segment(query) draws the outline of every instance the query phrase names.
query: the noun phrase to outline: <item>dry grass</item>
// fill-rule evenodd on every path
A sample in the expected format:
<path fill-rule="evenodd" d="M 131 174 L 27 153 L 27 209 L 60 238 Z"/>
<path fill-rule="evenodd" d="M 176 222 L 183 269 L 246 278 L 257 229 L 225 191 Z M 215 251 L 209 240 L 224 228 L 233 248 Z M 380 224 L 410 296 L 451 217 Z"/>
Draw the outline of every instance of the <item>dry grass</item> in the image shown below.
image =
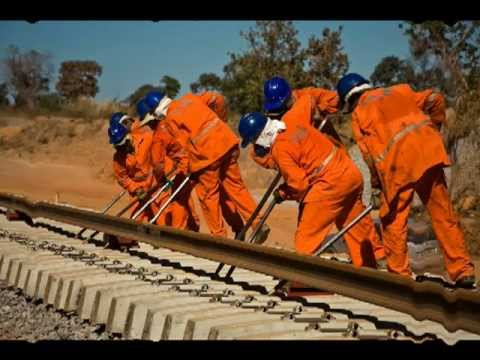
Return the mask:
<path fill-rule="evenodd" d="M 63 109 L 61 113 L 63 115 L 80 118 L 87 120 L 101 119 L 110 117 L 112 113 L 119 111 L 128 112 L 129 108 L 121 105 L 121 104 L 111 101 L 104 102 L 98 103 L 91 99 L 87 98 L 80 98 L 75 101 L 66 104 Z"/>
<path fill-rule="evenodd" d="M 28 110 L 27 108 L 20 108 L 4 107 L 0 108 L 0 116 L 4 117 L 16 117 L 20 119 L 40 117 L 40 116 L 49 117 L 65 117 L 79 119 L 86 121 L 90 121 L 98 119 L 106 119 L 110 118 L 111 114 L 118 111 L 130 113 L 135 110 L 120 103 L 113 101 L 97 102 L 90 98 L 81 97 L 74 101 L 67 102 L 63 105 L 60 110 L 54 110 L 46 108 L 38 107 L 32 110 Z M 0 127 L 5 124 L 0 123 Z"/>

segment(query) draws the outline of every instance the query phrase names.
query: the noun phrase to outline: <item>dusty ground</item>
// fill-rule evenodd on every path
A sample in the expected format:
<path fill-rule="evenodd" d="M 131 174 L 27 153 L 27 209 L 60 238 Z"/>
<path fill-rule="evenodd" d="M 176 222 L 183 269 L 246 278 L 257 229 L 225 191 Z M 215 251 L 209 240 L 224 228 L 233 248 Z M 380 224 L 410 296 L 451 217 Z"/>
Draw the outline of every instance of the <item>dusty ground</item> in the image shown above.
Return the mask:
<path fill-rule="evenodd" d="M 117 184 L 98 180 L 95 176 L 95 172 L 89 168 L 80 166 L 60 164 L 51 164 L 43 162 L 31 163 L 22 159 L 8 159 L 0 158 L 0 192 L 7 192 L 22 195 L 32 199 L 71 204 L 92 209 L 99 210 L 122 189 Z M 269 244 L 293 249 L 293 236 L 296 226 L 296 219 L 297 209 L 294 203 L 285 203 L 280 205 L 275 209 L 269 222 L 272 229 Z M 120 203 L 113 208 L 113 212 L 129 202 L 126 196 Z M 202 219 L 202 231 L 208 232 L 200 210 L 198 212 Z M 254 190 L 254 196 L 260 198 L 263 190 Z"/>
<path fill-rule="evenodd" d="M 33 119 L 18 118 L 0 115 L 0 191 L 21 194 L 29 198 L 70 204 L 99 210 L 122 189 L 117 185 L 113 177 L 111 165 L 113 151 L 106 138 L 107 120 L 86 121 L 79 119 L 37 117 Z M 293 249 L 294 245 L 293 241 L 297 218 L 297 205 L 292 202 L 285 202 L 274 210 L 268 222 L 273 230 L 266 245 Z M 258 200 L 275 174 L 259 167 L 243 151 L 240 162 L 243 176 L 248 187 Z M 432 254 L 420 262 L 411 264 L 420 271 L 443 272 L 442 259 L 439 254 Z M 423 217 L 411 224 L 410 239 L 417 242 L 431 239 L 430 231 Z M 480 217 L 462 219 L 468 231 L 475 233 L 480 223 Z M 126 197 L 113 211 L 128 202 Z M 208 231 L 202 218 L 202 233 Z M 361 172 L 363 166 L 359 164 Z"/>
<path fill-rule="evenodd" d="M 32 199 L 66 203 L 99 210 L 122 189 L 116 184 L 111 167 L 113 151 L 108 142 L 106 134 L 107 120 L 99 120 L 87 122 L 77 119 L 39 117 L 32 119 L 5 117 L 0 115 L 0 150 L 3 155 L 0 159 L 0 191 L 20 194 Z M 296 225 L 296 205 L 286 203 L 277 207 L 271 217 L 272 231 L 269 244 L 293 249 L 293 235 Z M 243 153 L 240 158 L 244 178 L 248 186 L 258 199 L 262 196 L 264 187 L 268 185 L 274 174 L 257 166 Z M 127 203 L 128 200 L 126 196 L 112 211 Z M 207 231 L 205 224 L 202 218 L 202 231 Z"/>

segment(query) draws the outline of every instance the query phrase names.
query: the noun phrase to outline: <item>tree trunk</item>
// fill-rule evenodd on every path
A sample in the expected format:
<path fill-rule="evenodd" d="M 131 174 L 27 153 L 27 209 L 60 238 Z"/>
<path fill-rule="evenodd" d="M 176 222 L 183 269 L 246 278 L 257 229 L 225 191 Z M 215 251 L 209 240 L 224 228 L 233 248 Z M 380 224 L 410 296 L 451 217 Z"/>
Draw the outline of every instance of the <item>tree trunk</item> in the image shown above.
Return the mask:
<path fill-rule="evenodd" d="M 35 107 L 35 102 L 33 98 L 32 97 L 28 97 L 24 100 L 26 101 L 26 105 L 29 110 L 33 110 Z"/>

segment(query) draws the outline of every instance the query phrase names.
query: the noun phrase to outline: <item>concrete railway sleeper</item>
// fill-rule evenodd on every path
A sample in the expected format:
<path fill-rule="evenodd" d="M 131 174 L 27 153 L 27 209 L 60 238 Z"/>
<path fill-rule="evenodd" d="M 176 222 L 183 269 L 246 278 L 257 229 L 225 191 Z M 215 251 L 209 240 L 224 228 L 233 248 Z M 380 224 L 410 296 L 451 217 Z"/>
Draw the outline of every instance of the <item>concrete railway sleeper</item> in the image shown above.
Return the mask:
<path fill-rule="evenodd" d="M 301 305 L 294 301 L 283 301 L 277 298 L 243 290 L 239 286 L 226 284 L 206 278 L 196 277 L 194 281 L 181 282 L 184 286 L 170 286 L 179 272 L 164 274 L 162 267 L 146 263 L 129 255 L 65 240 L 60 243 L 51 237 L 49 241 L 36 241 L 12 235 L 19 242 L 5 241 L 10 237 L 5 232 L 0 242 L 0 274 L 12 285 L 24 289 L 28 278 L 34 297 L 51 304 L 59 309 L 72 308 L 83 319 L 88 320 L 93 324 L 105 324 L 107 329 L 114 333 L 119 333 L 130 339 L 141 338 L 155 340 L 184 338 L 186 326 L 189 314 L 194 315 L 203 310 L 211 314 L 216 312 L 242 315 L 238 323 L 243 324 L 244 316 L 257 323 L 258 327 L 248 327 L 250 332 L 259 327 L 265 332 L 261 324 L 265 324 L 267 330 L 284 326 L 284 331 L 291 329 L 298 330 L 300 326 L 279 316 L 272 319 L 272 315 L 296 314 L 303 310 Z M 119 261 L 128 259 L 128 263 L 121 267 L 137 274 L 162 275 L 164 280 L 155 286 L 128 273 L 118 274 L 118 268 L 110 268 L 104 264 L 124 265 Z M 220 328 L 205 338 L 228 338 Z M 71 285 L 76 281 L 82 283 L 76 294 Z M 209 290 L 215 290 L 211 297 L 204 298 L 200 295 Z M 236 297 L 234 302 L 222 302 L 217 300 L 231 297 Z M 64 301 L 78 297 L 77 303 L 67 305 Z M 182 309 L 183 321 L 179 321 L 176 315 Z M 341 327 L 341 337 L 345 337 L 345 328 Z M 136 266 L 143 265 L 142 271 L 136 271 Z M 243 281 L 247 280 L 245 274 L 241 274 Z M 308 328 L 301 324 L 300 328 Z"/>
<path fill-rule="evenodd" d="M 52 305 L 59 310 L 75 312 L 79 316 L 93 324 L 104 325 L 106 330 L 129 339 L 163 340 L 168 339 L 370 339 L 411 339 L 420 341 L 435 334 L 449 343 L 464 339 L 479 339 L 476 335 L 462 331 L 452 334 L 447 332 L 438 324 L 430 321 L 420 323 L 408 315 L 337 295 L 324 295 L 305 297 L 301 301 L 267 295 L 269 288 L 273 288 L 275 282 L 272 277 L 239 268 L 232 279 L 226 282 L 215 280 L 215 276 L 201 276 L 172 267 L 156 264 L 134 255 L 107 249 L 73 240 L 43 228 L 31 228 L 25 224 L 8 222 L 0 215 L 0 264 L 0 280 L 6 280 L 9 286 L 21 289 L 26 295 Z M 140 252 L 152 257 L 160 256 L 166 260 L 183 261 L 194 266 L 195 270 L 202 270 L 202 259 L 172 251 L 155 250 L 150 246 L 141 244 Z M 264 292 L 249 290 L 250 286 L 261 285 L 268 284 Z M 343 315 L 337 308 L 352 309 L 356 316 Z M 390 322 L 398 326 L 378 327 L 384 317 L 384 323 Z M 401 331 L 403 320 L 409 318 L 405 330 Z M 205 259 L 204 263 L 211 270 L 212 261 Z M 370 320 L 363 320 L 362 316 L 378 315 Z M 235 276 L 241 281 L 237 285 Z M 395 323 L 395 315 L 399 321 Z"/>
<path fill-rule="evenodd" d="M 450 332 L 464 330 L 480 334 L 480 295 L 477 291 L 458 289 L 449 289 L 433 281 L 424 281 L 420 282 L 393 274 L 363 268 L 359 269 L 336 262 L 327 261 L 317 257 L 299 255 L 286 251 L 195 233 L 160 226 L 142 225 L 126 219 L 121 219 L 68 206 L 63 206 L 42 202 L 34 203 L 17 196 L 0 194 L 0 205 L 19 211 L 33 218 L 42 217 L 73 225 L 78 228 L 85 227 L 117 236 L 123 236 L 161 248 L 165 248 L 221 263 L 225 263 L 290 281 L 294 281 L 363 301 L 412 315 L 417 321 L 429 320 L 441 323 Z"/>

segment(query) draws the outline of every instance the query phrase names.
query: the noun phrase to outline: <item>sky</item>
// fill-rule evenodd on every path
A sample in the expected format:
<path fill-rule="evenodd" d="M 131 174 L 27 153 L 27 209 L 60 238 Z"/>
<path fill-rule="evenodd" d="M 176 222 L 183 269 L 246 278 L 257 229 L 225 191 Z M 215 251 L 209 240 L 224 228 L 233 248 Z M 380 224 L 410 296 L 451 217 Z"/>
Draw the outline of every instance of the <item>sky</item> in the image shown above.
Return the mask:
<path fill-rule="evenodd" d="M 115 98 L 122 100 L 143 84 L 158 84 L 163 75 L 170 75 L 179 80 L 182 86 L 180 93 L 190 92 L 190 84 L 198 79 L 199 75 L 206 72 L 212 72 L 222 76 L 224 66 L 229 60 L 228 52 L 240 53 L 246 50 L 246 42 L 240 35 L 240 31 L 245 31 L 254 26 L 254 21 L 161 21 L 157 22 L 143 21 L 41 21 L 33 24 L 23 21 L 0 21 L 0 59 L 4 58 L 6 48 L 11 44 L 18 46 L 23 51 L 33 49 L 51 54 L 56 76 L 62 60 L 96 60 L 104 69 L 99 81 L 99 92 L 95 98 L 101 101 Z M 334 30 L 343 25 L 342 44 L 349 57 L 350 65 L 349 71 L 369 76 L 378 62 L 385 56 L 394 55 L 403 58 L 408 57 L 408 41 L 398 26 L 401 21 L 293 21 L 299 33 L 299 39 L 305 46 L 309 37 L 313 35 L 320 37 L 322 31 L 326 26 Z"/>

